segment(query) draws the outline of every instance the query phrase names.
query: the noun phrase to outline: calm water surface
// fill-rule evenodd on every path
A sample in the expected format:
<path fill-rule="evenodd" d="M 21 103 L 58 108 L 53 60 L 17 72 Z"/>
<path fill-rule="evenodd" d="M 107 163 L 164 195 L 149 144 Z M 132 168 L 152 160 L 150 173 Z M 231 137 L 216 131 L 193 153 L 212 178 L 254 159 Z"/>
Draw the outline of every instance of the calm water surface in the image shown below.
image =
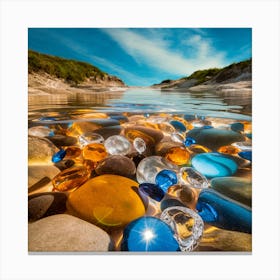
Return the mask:
<path fill-rule="evenodd" d="M 251 116 L 252 112 L 251 107 L 252 102 L 251 95 L 231 93 L 221 94 L 210 93 L 206 92 L 202 93 L 195 93 L 172 91 L 165 91 L 149 89 L 129 89 L 122 92 L 87 93 L 85 94 L 75 93 L 68 95 L 60 94 L 62 95 L 29 96 L 29 120 L 39 117 L 53 115 L 62 119 L 71 119 L 72 115 L 83 112 L 84 109 L 87 112 L 121 113 L 125 112 L 134 113 L 157 113 L 161 112 L 175 114 L 192 114 L 209 117 L 226 118 L 243 120 L 247 120 L 251 121 Z"/>

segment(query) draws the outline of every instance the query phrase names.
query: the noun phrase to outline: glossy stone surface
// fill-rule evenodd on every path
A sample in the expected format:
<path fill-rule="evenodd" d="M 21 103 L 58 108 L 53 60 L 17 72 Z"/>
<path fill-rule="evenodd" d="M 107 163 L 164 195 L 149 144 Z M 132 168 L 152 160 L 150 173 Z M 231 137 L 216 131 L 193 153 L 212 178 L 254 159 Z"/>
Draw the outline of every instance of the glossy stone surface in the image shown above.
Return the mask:
<path fill-rule="evenodd" d="M 250 207 L 252 206 L 252 182 L 250 179 L 235 177 L 221 177 L 219 178 L 215 178 L 210 181 L 211 187 L 212 188 L 218 192 L 232 199 L 237 201 Z"/>
<path fill-rule="evenodd" d="M 195 139 L 196 143 L 207 147 L 213 150 L 215 150 L 222 146 L 228 145 L 234 142 L 242 141 L 245 140 L 245 136 L 244 136 L 239 133 L 230 130 L 226 130 L 213 128 L 206 129 L 200 128 L 195 128 L 187 133 L 187 137 L 191 137 L 191 138 Z"/>
<path fill-rule="evenodd" d="M 76 217 L 65 214 L 57 214 L 39 220 L 28 225 L 28 252 L 89 252 L 108 251 L 112 250 L 112 242 L 109 235 L 101 229 L 87 222 Z"/>
<path fill-rule="evenodd" d="M 90 176 L 90 172 L 89 171 L 86 167 L 82 166 L 77 166 L 79 167 L 72 167 L 64 170 L 58 174 L 52 179 L 52 183 L 55 190 L 60 191 L 72 191 L 78 188 L 79 187 L 88 180 Z"/>
<path fill-rule="evenodd" d="M 243 141 L 241 142 L 236 142 L 232 143 L 232 145 L 238 148 L 243 151 L 251 151 L 252 149 L 252 143 L 250 142 Z"/>
<path fill-rule="evenodd" d="M 75 146 L 70 146 L 66 148 L 65 147 L 66 156 L 65 154 L 65 159 L 74 159 L 80 156 L 82 152 L 82 151 L 79 147 Z"/>
<path fill-rule="evenodd" d="M 129 141 L 124 137 L 120 135 L 113 135 L 115 136 L 111 136 L 105 140 L 104 145 L 109 154 L 114 155 L 125 155 L 129 153 L 131 149 L 131 145 Z"/>
<path fill-rule="evenodd" d="M 241 151 L 243 152 L 239 152 L 238 155 L 243 158 L 247 160 L 252 161 L 252 151 Z"/>
<path fill-rule="evenodd" d="M 28 136 L 28 164 L 31 165 L 36 165 L 44 163 L 45 164 L 49 164 L 53 161 L 51 161 L 53 154 L 60 150 L 52 143 L 52 142 L 45 138 L 43 138 L 32 136 Z"/>
<path fill-rule="evenodd" d="M 225 155 L 218 153 L 201 153 L 203 154 L 199 154 L 192 158 L 192 166 L 199 172 L 208 178 L 219 177 L 230 176 L 234 174 L 237 170 L 238 167 L 235 161 L 231 158 L 226 155 Z"/>
<path fill-rule="evenodd" d="M 72 213 L 81 218 L 108 230 L 125 226 L 127 224 L 133 220 L 145 215 L 145 208 L 141 198 L 138 194 L 138 183 L 128 178 L 116 175 L 101 175 L 89 180 L 74 192 L 70 193 L 67 204 L 67 209 Z"/>
<path fill-rule="evenodd" d="M 195 208 L 196 201 L 197 195 L 196 191 L 194 190 L 190 187 L 186 185 L 174 185 L 168 188 L 168 195 L 175 197 L 181 201 L 182 203 L 183 201 L 184 206 L 188 206 L 190 208 Z"/>
<path fill-rule="evenodd" d="M 191 145 L 195 144 L 196 142 L 196 140 L 195 139 L 191 137 L 187 137 L 184 142 L 184 144 L 187 148 L 188 147 Z"/>
<path fill-rule="evenodd" d="M 231 130 L 238 132 L 243 132 L 244 130 L 244 124 L 239 122 L 231 124 Z"/>
<path fill-rule="evenodd" d="M 68 136 L 72 136 L 77 137 L 86 133 L 89 131 L 93 131 L 103 126 L 99 125 L 101 124 L 97 124 L 92 122 L 82 121 L 78 121 L 80 122 L 74 122 L 71 127 L 68 128 L 67 133 Z"/>
<path fill-rule="evenodd" d="M 139 164 L 137 168 L 136 175 L 138 183 L 155 183 L 155 180 L 156 176 L 161 170 L 166 169 L 177 171 L 179 170 L 178 166 L 174 164 L 162 157 L 158 156 L 149 156 L 151 157 L 144 158 Z"/>
<path fill-rule="evenodd" d="M 114 155 L 106 158 L 100 161 L 97 166 L 95 170 L 95 171 L 98 175 L 107 174 L 113 174 L 122 176 L 127 177 L 132 177 L 136 172 L 136 168 L 134 162 L 130 159 L 125 156 L 119 155 Z"/>
<path fill-rule="evenodd" d="M 166 141 L 158 143 L 155 147 L 155 151 L 156 155 L 163 156 L 165 156 L 168 151 L 172 148 L 177 147 L 183 147 L 185 146 L 181 143 L 168 141 Z"/>
<path fill-rule="evenodd" d="M 85 159 L 90 160 L 94 162 L 98 162 L 107 157 L 108 154 L 104 145 L 99 143 L 91 143 L 84 147 L 82 151 L 83 157 Z"/>
<path fill-rule="evenodd" d="M 28 222 L 33 222 L 44 217 L 50 216 L 52 215 L 64 213 L 66 210 L 66 203 L 67 197 L 64 193 L 52 192 L 46 192 L 44 193 L 39 193 L 31 195 L 28 198 Z"/>
<path fill-rule="evenodd" d="M 78 138 L 69 136 L 61 135 L 55 135 L 51 136 L 48 136 L 47 138 L 58 147 L 65 146 L 71 146 L 76 144 L 77 143 L 77 139 Z"/>
<path fill-rule="evenodd" d="M 53 135 L 53 129 L 52 131 L 49 127 L 45 126 L 33 126 L 35 127 L 30 127 L 28 130 L 28 135 L 33 136 L 40 137 L 44 137 L 48 136 Z"/>
<path fill-rule="evenodd" d="M 238 154 L 241 150 L 234 146 L 231 145 L 228 145 L 220 147 L 217 151 L 220 153 L 228 154 L 233 155 L 234 155 Z"/>
<path fill-rule="evenodd" d="M 175 172 L 171 170 L 163 169 L 165 170 L 162 170 L 156 175 L 155 180 L 156 184 L 166 193 L 169 187 L 173 185 L 177 184 L 178 181 L 177 176 Z"/>
<path fill-rule="evenodd" d="M 190 154 L 186 148 L 180 147 L 174 147 L 170 149 L 169 149 L 167 153 L 165 154 L 165 158 L 172 162 L 173 163 L 179 165 L 187 164 L 189 162 L 190 158 Z"/>
<path fill-rule="evenodd" d="M 197 213 L 190 209 L 185 207 L 176 206 L 170 207 L 165 209 L 161 214 L 160 219 L 169 225 L 175 233 L 175 236 L 179 244 L 181 251 L 189 252 L 194 250 L 198 245 L 199 241 L 202 237 L 204 228 L 204 224 L 201 218 Z"/>
<path fill-rule="evenodd" d="M 146 144 L 144 140 L 142 138 L 136 137 L 133 141 L 133 145 L 137 152 L 140 154 L 144 153 L 146 149 Z"/>
<path fill-rule="evenodd" d="M 153 199 L 159 202 L 162 200 L 165 194 L 165 193 L 158 185 L 150 183 L 143 183 L 139 185 L 139 189 L 144 195 L 148 196 Z"/>
<path fill-rule="evenodd" d="M 186 130 L 186 129 L 185 125 L 181 122 L 177 120 L 173 120 L 169 123 L 178 131 L 181 132 L 185 132 Z"/>
<path fill-rule="evenodd" d="M 180 251 L 179 245 L 175 238 L 174 238 L 172 229 L 165 223 L 159 219 L 154 217 L 142 217 L 130 223 L 124 230 L 123 239 L 121 245 L 121 251 L 150 252 L 171 252 Z"/>
<path fill-rule="evenodd" d="M 95 133 L 97 133 L 101 135 L 105 140 L 109 137 L 111 136 L 120 134 L 121 130 L 121 126 L 120 125 L 117 125 L 113 126 L 103 127 L 95 130 Z"/>
<path fill-rule="evenodd" d="M 200 192 L 196 208 L 199 214 L 202 218 L 204 222 L 208 223 L 217 227 L 229 230 L 251 233 L 252 231 L 252 213 L 251 209 L 243 205 L 233 201 L 215 191 L 210 189 L 207 189 Z"/>
<path fill-rule="evenodd" d="M 52 162 L 56 163 L 60 161 L 65 157 L 66 153 L 67 152 L 63 149 L 60 150 L 52 156 Z"/>
<path fill-rule="evenodd" d="M 171 134 L 171 140 L 178 143 L 184 143 L 185 138 L 184 137 L 181 133 L 175 132 Z"/>
<path fill-rule="evenodd" d="M 97 133 L 91 132 L 87 132 L 82 135 L 79 135 L 78 138 L 79 143 L 81 147 L 83 147 L 91 143 L 104 143 L 104 137 L 101 135 Z"/>
<path fill-rule="evenodd" d="M 208 148 L 204 146 L 197 144 L 193 144 L 187 147 L 187 148 L 190 152 L 198 154 L 201 153 L 207 153 L 212 151 Z"/>
<path fill-rule="evenodd" d="M 179 181 L 182 185 L 186 185 L 191 187 L 199 189 L 203 189 L 208 188 L 208 181 L 205 176 L 193 168 L 191 167 L 182 167 L 178 175 L 179 179 Z"/>

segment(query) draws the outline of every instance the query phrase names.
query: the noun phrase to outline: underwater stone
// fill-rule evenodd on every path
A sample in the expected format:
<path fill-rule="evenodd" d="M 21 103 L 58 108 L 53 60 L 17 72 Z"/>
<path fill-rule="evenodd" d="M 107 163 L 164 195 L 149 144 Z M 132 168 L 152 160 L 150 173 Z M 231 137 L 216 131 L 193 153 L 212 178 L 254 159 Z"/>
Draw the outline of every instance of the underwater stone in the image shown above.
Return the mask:
<path fill-rule="evenodd" d="M 120 134 L 121 130 L 121 126 L 119 125 L 115 125 L 117 126 L 111 126 L 100 128 L 95 130 L 95 133 L 97 133 L 101 135 L 105 140 L 109 137 L 111 136 Z"/>
<path fill-rule="evenodd" d="M 79 147 L 73 146 L 68 146 L 70 147 L 65 148 L 66 156 L 65 154 L 65 159 L 74 159 L 80 156 L 82 151 Z"/>
<path fill-rule="evenodd" d="M 239 152 L 238 155 L 243 158 L 247 160 L 252 161 L 252 151 L 241 151 L 243 152 Z"/>
<path fill-rule="evenodd" d="M 102 159 L 106 158 L 108 154 L 103 144 L 97 143 L 91 143 L 84 147 L 82 151 L 84 159 L 94 161 L 92 162 L 97 162 L 102 160 Z"/>
<path fill-rule="evenodd" d="M 177 132 L 175 132 L 171 134 L 171 140 L 178 143 L 184 143 L 185 138 L 184 137 L 183 135 Z"/>
<path fill-rule="evenodd" d="M 55 135 L 51 136 L 48 136 L 47 139 L 48 139 L 57 146 L 59 147 L 62 146 L 71 146 L 76 144 L 77 142 L 77 141 L 76 137 L 67 136 L 63 135 Z"/>
<path fill-rule="evenodd" d="M 99 226 L 107 230 L 109 230 L 122 227 L 145 214 L 145 207 L 138 193 L 138 183 L 128 178 L 116 175 L 101 175 L 87 181 L 85 184 L 70 194 L 67 203 L 67 209 L 76 216 Z"/>
<path fill-rule="evenodd" d="M 120 135 L 113 135 L 115 136 L 111 136 L 105 140 L 104 145 L 109 154 L 114 155 L 125 155 L 129 153 L 131 149 L 131 145 L 129 141 L 124 137 Z"/>
<path fill-rule="evenodd" d="M 195 188 L 202 189 L 208 188 L 208 181 L 205 176 L 200 173 L 193 168 L 191 167 L 184 167 L 180 169 L 179 176 L 179 181 L 181 184 L 190 186 Z"/>
<path fill-rule="evenodd" d="M 228 146 L 223 146 L 218 149 L 217 151 L 220 153 L 221 153 L 227 154 L 234 155 L 238 154 L 241 150 L 236 147 L 231 145 L 226 145 Z"/>
<path fill-rule="evenodd" d="M 104 143 L 104 139 L 103 136 L 97 133 L 91 132 L 87 132 L 82 135 L 78 136 L 78 140 L 80 145 L 83 147 L 91 143 Z"/>
<path fill-rule="evenodd" d="M 143 183 L 139 185 L 139 190 L 147 196 L 148 196 L 153 199 L 159 202 L 162 200 L 165 194 L 164 192 L 158 185 L 150 183 Z"/>
<path fill-rule="evenodd" d="M 174 171 L 163 169 L 165 170 L 162 170 L 156 175 L 155 180 L 156 184 L 166 193 L 169 187 L 176 184 L 178 180 L 177 177 L 176 173 Z"/>
<path fill-rule="evenodd" d="M 66 153 L 67 152 L 63 149 L 60 150 L 56 153 L 54 154 L 52 158 L 52 162 L 56 163 L 60 161 L 65 157 Z"/>
<path fill-rule="evenodd" d="M 207 153 L 212 151 L 208 148 L 204 146 L 196 144 L 193 144 L 187 147 L 187 148 L 190 152 L 198 154 L 201 153 Z"/>
<path fill-rule="evenodd" d="M 196 140 L 191 137 L 187 137 L 184 142 L 184 144 L 187 148 L 188 147 L 191 145 L 195 144 L 196 142 Z"/>
<path fill-rule="evenodd" d="M 145 141 L 141 138 L 138 137 L 133 140 L 133 145 L 136 150 L 139 154 L 142 154 L 146 149 L 146 145 Z"/>
<path fill-rule="evenodd" d="M 171 251 L 172 252 L 176 251 L 180 251 L 178 243 L 174 237 L 172 229 L 165 223 L 158 218 L 146 216 L 138 219 L 130 223 L 124 230 L 123 239 L 121 245 L 121 251 L 153 252 L 152 251 L 156 252 L 160 251 L 165 252 Z"/>
<path fill-rule="evenodd" d="M 185 125 L 181 122 L 177 120 L 172 120 L 171 122 L 170 120 L 170 123 L 177 131 L 181 132 L 185 132 L 186 130 L 186 129 Z"/>
<path fill-rule="evenodd" d="M 232 175 L 237 171 L 238 167 L 235 161 L 231 158 L 226 155 L 218 153 L 201 153 L 203 154 L 199 154 L 192 158 L 192 166 L 199 172 L 205 176 L 209 178 L 218 177 L 230 176 Z"/>
<path fill-rule="evenodd" d="M 172 162 L 173 163 L 179 165 L 183 165 L 188 163 L 190 159 L 190 154 L 185 148 L 181 147 L 174 147 L 170 149 L 169 149 L 167 153 L 165 154 L 165 158 Z"/>
<path fill-rule="evenodd" d="M 35 126 L 28 129 L 28 135 L 33 136 L 40 137 L 44 137 L 49 136 L 53 134 L 53 129 L 52 131 L 49 127 L 43 126 Z"/>

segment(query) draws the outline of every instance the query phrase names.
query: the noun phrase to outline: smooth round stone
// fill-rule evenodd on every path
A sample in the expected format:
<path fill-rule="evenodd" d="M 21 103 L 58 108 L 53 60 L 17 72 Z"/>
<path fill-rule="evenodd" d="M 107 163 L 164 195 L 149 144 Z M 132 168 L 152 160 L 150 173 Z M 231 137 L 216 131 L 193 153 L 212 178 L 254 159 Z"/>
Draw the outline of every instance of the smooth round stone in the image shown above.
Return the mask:
<path fill-rule="evenodd" d="M 70 146 L 66 148 L 65 147 L 66 156 L 65 154 L 65 159 L 74 159 L 80 156 L 82 151 L 79 147 L 75 146 Z"/>
<path fill-rule="evenodd" d="M 89 171 L 86 167 L 82 166 L 77 166 L 79 167 L 74 167 L 63 170 L 52 179 L 52 183 L 55 190 L 60 191 L 73 191 L 79 187 L 88 180 L 90 176 L 90 172 Z"/>
<path fill-rule="evenodd" d="M 107 174 L 111 174 L 118 175 L 126 177 L 132 177 L 136 172 L 136 168 L 134 162 L 130 159 L 125 156 L 119 155 L 114 155 L 106 158 L 100 161 L 97 166 L 95 170 L 95 171 L 98 175 Z"/>
<path fill-rule="evenodd" d="M 169 149 L 167 153 L 165 154 L 165 158 L 172 162 L 173 163 L 179 165 L 183 165 L 188 163 L 190 159 L 190 154 L 185 148 L 181 147 L 174 147 L 170 149 Z"/>
<path fill-rule="evenodd" d="M 221 177 L 219 178 L 215 178 L 210 181 L 211 187 L 212 188 L 216 190 L 218 192 L 230 198 L 246 205 L 250 207 L 252 206 L 252 181 L 248 179 L 244 178 L 234 177 Z"/>
<path fill-rule="evenodd" d="M 76 217 L 65 214 L 59 214 L 47 217 L 46 217 L 28 225 L 28 251 L 31 252 L 95 252 L 112 250 L 113 246 L 109 235 L 104 231 L 96 226 L 89 223 Z"/>
<path fill-rule="evenodd" d="M 238 154 L 241 150 L 236 147 L 231 145 L 226 145 L 228 146 L 223 146 L 218 149 L 217 151 L 220 153 L 221 153 L 227 154 L 234 155 Z"/>
<path fill-rule="evenodd" d="M 185 138 L 184 137 L 183 135 L 177 132 L 173 132 L 175 133 L 171 133 L 171 140 L 177 143 L 184 143 Z"/>
<path fill-rule="evenodd" d="M 158 218 L 146 216 L 138 219 L 132 222 L 124 229 L 123 238 L 121 245 L 121 251 L 153 252 L 171 252 L 180 251 L 179 245 L 176 239 L 174 238 L 172 229 L 165 223 Z"/>
<path fill-rule="evenodd" d="M 243 158 L 247 160 L 252 161 L 252 151 L 241 151 L 243 152 L 239 152 L 238 155 Z"/>
<path fill-rule="evenodd" d="M 41 138 L 32 136 L 28 136 L 28 164 L 31 165 L 36 165 L 44 163 L 45 164 L 49 164 L 53 162 L 51 160 L 53 155 L 54 154 L 59 150 L 52 142 L 45 138 Z"/>
<path fill-rule="evenodd" d="M 241 141 L 243 142 L 238 142 L 232 143 L 232 146 L 236 147 L 241 150 L 244 151 L 251 151 L 252 149 L 252 144 L 251 142 Z"/>
<path fill-rule="evenodd" d="M 184 119 L 188 121 L 192 121 L 196 119 L 195 115 L 185 114 L 184 117 Z"/>
<path fill-rule="evenodd" d="M 196 195 L 195 191 L 188 186 L 184 185 L 175 185 L 168 188 L 168 194 L 177 198 L 182 202 L 190 208 L 192 208 L 194 205 L 196 197 Z"/>
<path fill-rule="evenodd" d="M 185 132 L 186 130 L 186 129 L 185 125 L 181 122 L 176 120 L 172 120 L 170 123 L 177 131 L 181 132 Z"/>
<path fill-rule="evenodd" d="M 155 148 L 155 153 L 160 156 L 164 156 L 171 148 L 178 147 L 183 147 L 185 146 L 181 143 L 176 142 L 164 141 L 166 142 L 161 142 L 156 145 Z"/>
<path fill-rule="evenodd" d="M 139 189 L 144 195 L 148 196 L 153 199 L 159 202 L 162 200 L 165 194 L 164 192 L 158 185 L 150 183 L 143 183 L 139 185 Z"/>
<path fill-rule="evenodd" d="M 177 171 L 179 170 L 178 166 L 174 164 L 162 157 L 158 156 L 149 156 L 151 157 L 144 158 L 139 164 L 137 168 L 136 175 L 138 183 L 155 183 L 155 179 L 157 175 L 161 170 L 165 169 Z"/>
<path fill-rule="evenodd" d="M 158 129 L 165 135 L 169 135 L 175 132 L 177 130 L 172 125 L 166 122 L 161 123 L 157 124 L 157 129 Z"/>
<path fill-rule="evenodd" d="M 28 135 L 33 136 L 40 137 L 44 137 L 49 136 L 53 134 L 53 130 L 52 130 L 49 128 L 45 126 L 33 126 L 35 127 L 30 127 L 28 130 Z"/>
<path fill-rule="evenodd" d="M 83 147 L 91 143 L 104 143 L 104 141 L 105 141 L 103 136 L 97 133 L 91 132 L 87 132 L 82 135 L 78 136 L 78 140 L 80 145 Z"/>
<path fill-rule="evenodd" d="M 187 148 L 188 147 L 196 143 L 196 140 L 195 139 L 191 137 L 187 137 L 184 142 L 184 144 Z"/>
<path fill-rule="evenodd" d="M 198 154 L 201 153 L 207 153 L 212 151 L 208 148 L 204 146 L 196 144 L 193 144 L 187 147 L 187 148 L 190 152 Z"/>
<path fill-rule="evenodd" d="M 237 171 L 238 167 L 235 161 L 227 156 L 219 153 L 202 153 L 204 154 L 199 154 L 192 158 L 192 166 L 199 172 L 205 176 L 209 178 L 218 177 L 224 177 L 233 175 L 236 171 Z"/>
<path fill-rule="evenodd" d="M 55 163 L 55 166 L 58 168 L 62 171 L 73 166 L 75 163 L 76 162 L 72 159 L 64 159 L 60 161 Z"/>
<path fill-rule="evenodd" d="M 162 200 L 160 206 L 161 211 L 163 211 L 168 208 L 171 207 L 176 206 L 180 206 L 185 207 L 185 206 L 180 200 L 171 198 L 167 198 L 167 199 Z"/>
<path fill-rule="evenodd" d="M 201 238 L 203 234 L 204 226 L 203 220 L 201 218 L 197 213 L 190 209 L 185 207 L 176 206 L 170 207 L 165 209 L 161 214 L 160 219 L 170 226 L 175 233 L 176 234 L 176 238 L 179 244 L 181 251 L 189 252 L 194 250 L 198 245 Z"/>
<path fill-rule="evenodd" d="M 105 140 L 109 137 L 111 136 L 120 134 L 121 130 L 121 126 L 119 125 L 115 125 L 117 126 L 111 126 L 100 128 L 95 130 L 95 133 L 100 134 Z"/>
<path fill-rule="evenodd" d="M 56 153 L 54 154 L 52 158 L 52 162 L 56 163 L 60 161 L 65 157 L 66 153 L 67 152 L 63 149 L 60 150 Z"/>
<path fill-rule="evenodd" d="M 39 193 L 31 195 L 28 198 L 28 222 L 33 222 L 44 217 L 50 216 L 52 215 L 64 213 L 66 210 L 66 203 L 67 197 L 64 193 L 52 192 L 46 192 L 44 193 Z"/>
<path fill-rule="evenodd" d="M 138 183 L 128 178 L 116 175 L 101 175 L 89 180 L 74 192 L 70 193 L 67 204 L 67 209 L 72 212 L 77 216 L 81 218 L 108 230 L 122 227 L 145 214 L 145 207 L 142 200 L 138 194 Z"/>
<path fill-rule="evenodd" d="M 63 135 L 53 135 L 48 137 L 47 138 L 58 147 L 65 146 L 71 146 L 76 144 L 77 142 L 77 141 L 76 137 L 67 136 Z"/>
<path fill-rule="evenodd" d="M 244 124 L 242 123 L 236 122 L 238 123 L 234 123 L 230 125 L 231 129 L 232 130 L 236 132 L 243 132 L 244 130 Z"/>
<path fill-rule="evenodd" d="M 151 128 L 140 126 L 130 126 L 132 127 L 127 127 L 124 131 L 124 133 L 127 138 L 128 139 L 132 141 L 136 138 L 138 137 L 143 139 L 146 143 L 148 145 L 153 144 L 153 145 L 161 141 L 161 140 L 164 136 L 162 132 L 159 130 L 158 130 Z"/>
<path fill-rule="evenodd" d="M 187 185 L 193 187 L 193 188 L 202 189 L 208 188 L 208 181 L 205 176 L 200 173 L 193 168 L 191 167 L 184 167 L 180 169 L 179 176 L 179 182 L 183 185 Z"/>
<path fill-rule="evenodd" d="M 217 150 L 219 147 L 231 144 L 231 143 L 245 140 L 244 136 L 236 132 L 230 130 L 226 130 L 214 128 L 205 129 L 201 128 L 197 128 L 193 129 L 187 133 L 187 137 L 189 137 L 193 138 L 196 142 L 196 143 L 207 147 L 213 150 Z"/>
<path fill-rule="evenodd" d="M 141 154 L 146 150 L 146 145 L 145 141 L 141 138 L 138 137 L 133 140 L 133 145 L 137 152 Z"/>
<path fill-rule="evenodd" d="M 84 159 L 93 161 L 94 162 L 98 162 L 107 157 L 108 154 L 104 145 L 99 143 L 91 143 L 84 147 L 82 151 L 83 157 Z"/>
<path fill-rule="evenodd" d="M 177 176 L 175 172 L 171 170 L 167 170 L 166 169 L 162 170 L 156 175 L 155 180 L 156 184 L 166 193 L 169 187 L 173 185 L 177 184 L 178 181 Z"/>
<path fill-rule="evenodd" d="M 100 126 L 102 125 L 93 122 L 81 121 L 77 122 L 73 122 L 72 126 L 68 128 L 67 132 L 65 133 L 69 136 L 71 136 L 78 137 L 79 135 L 83 135 L 85 133 L 90 132 L 88 131 L 93 131 L 103 126 Z"/>
<path fill-rule="evenodd" d="M 105 140 L 104 145 L 109 154 L 114 155 L 125 155 L 129 153 L 131 149 L 131 145 L 129 141 L 124 137 L 120 135 L 113 135 L 115 136 L 111 136 Z"/>

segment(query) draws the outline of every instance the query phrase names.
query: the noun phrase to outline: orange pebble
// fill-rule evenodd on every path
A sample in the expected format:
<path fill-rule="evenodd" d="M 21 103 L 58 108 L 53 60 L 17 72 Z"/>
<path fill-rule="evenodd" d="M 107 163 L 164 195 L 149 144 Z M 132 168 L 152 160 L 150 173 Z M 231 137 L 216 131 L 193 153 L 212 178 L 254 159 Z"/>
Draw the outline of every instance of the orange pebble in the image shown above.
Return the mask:
<path fill-rule="evenodd" d="M 197 153 L 197 154 L 200 153 L 207 153 L 212 151 L 208 148 L 204 146 L 196 144 L 192 144 L 192 145 L 188 147 L 188 149 L 190 152 Z"/>
<path fill-rule="evenodd" d="M 167 153 L 165 154 L 165 158 L 172 162 L 173 163 L 178 165 L 182 165 L 188 163 L 188 162 L 190 158 L 190 153 L 185 148 L 181 147 L 174 147 L 170 149 L 169 149 Z"/>
<path fill-rule="evenodd" d="M 81 153 L 81 149 L 79 147 L 73 146 L 69 146 L 64 150 L 66 151 L 66 155 L 65 158 L 69 158 L 70 159 L 79 157 Z"/>
<path fill-rule="evenodd" d="M 225 146 L 223 146 L 218 149 L 219 154 L 220 153 L 229 154 L 231 155 L 239 153 L 241 150 L 236 147 L 229 145 Z"/>
<path fill-rule="evenodd" d="M 97 143 L 91 143 L 84 147 L 83 151 L 83 155 L 84 159 L 86 159 L 90 160 L 94 162 L 97 162 L 103 159 L 107 156 L 107 152 L 106 149 L 103 144 Z"/>

